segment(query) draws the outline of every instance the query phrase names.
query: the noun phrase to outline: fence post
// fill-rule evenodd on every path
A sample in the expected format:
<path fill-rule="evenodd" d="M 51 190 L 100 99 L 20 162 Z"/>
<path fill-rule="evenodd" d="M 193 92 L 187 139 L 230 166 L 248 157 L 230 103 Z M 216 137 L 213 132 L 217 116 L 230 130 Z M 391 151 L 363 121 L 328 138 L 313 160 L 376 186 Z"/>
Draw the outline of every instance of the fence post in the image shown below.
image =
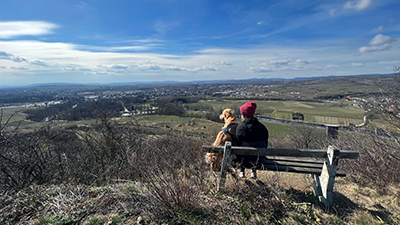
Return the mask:
<path fill-rule="evenodd" d="M 333 190 L 335 179 L 340 153 L 340 150 L 336 149 L 332 146 L 329 146 L 328 148 L 326 160 L 325 160 L 322 171 L 320 176 L 314 175 L 314 193 L 319 199 L 319 201 L 332 208 L 333 202 Z"/>
<path fill-rule="evenodd" d="M 231 154 L 231 142 L 226 141 L 228 142 L 225 143 L 223 157 L 222 161 L 220 177 L 219 182 L 217 187 L 217 191 L 218 191 L 222 188 L 223 188 L 225 183 L 227 171 L 228 166 L 228 162 Z"/>

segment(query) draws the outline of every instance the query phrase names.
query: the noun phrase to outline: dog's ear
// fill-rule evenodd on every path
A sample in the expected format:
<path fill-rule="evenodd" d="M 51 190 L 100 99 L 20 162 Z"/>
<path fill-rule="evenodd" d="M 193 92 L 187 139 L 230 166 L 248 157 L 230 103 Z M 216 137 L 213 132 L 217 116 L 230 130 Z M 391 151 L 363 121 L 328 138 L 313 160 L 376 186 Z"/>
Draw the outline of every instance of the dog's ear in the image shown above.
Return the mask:
<path fill-rule="evenodd" d="M 229 111 L 225 111 L 224 114 L 225 119 L 229 118 L 229 113 L 230 115 Z"/>
<path fill-rule="evenodd" d="M 232 113 L 230 109 L 225 111 L 227 112 L 225 114 L 226 118 L 228 118 L 232 116 Z"/>
<path fill-rule="evenodd" d="M 226 115 L 226 119 L 231 117 L 235 117 L 234 114 L 233 110 L 226 110 L 225 117 Z"/>
<path fill-rule="evenodd" d="M 230 118 L 229 117 L 229 113 L 230 112 L 226 111 L 224 113 L 224 119 Z"/>

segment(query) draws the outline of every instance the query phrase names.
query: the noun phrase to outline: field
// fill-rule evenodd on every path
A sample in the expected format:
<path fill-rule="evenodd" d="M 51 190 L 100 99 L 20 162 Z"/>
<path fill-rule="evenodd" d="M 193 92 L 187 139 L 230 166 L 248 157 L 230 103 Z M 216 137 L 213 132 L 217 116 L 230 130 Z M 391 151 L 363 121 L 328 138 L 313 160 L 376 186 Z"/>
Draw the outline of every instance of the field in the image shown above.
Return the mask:
<path fill-rule="evenodd" d="M 2 108 L 1 111 L 2 118 L 1 122 L 2 128 L 5 123 L 8 123 L 7 129 L 14 129 L 18 126 L 23 129 L 28 130 L 36 129 L 39 128 L 44 125 L 44 124 L 26 120 L 26 115 L 27 114 L 20 112 L 26 108 L 24 107 L 11 107 L 7 108 Z"/>
<path fill-rule="evenodd" d="M 144 116 L 129 118 L 125 118 L 115 119 L 120 123 L 126 123 L 133 122 L 142 125 L 159 129 L 180 131 L 202 136 L 209 142 L 213 141 L 213 139 L 221 129 L 224 123 L 215 122 L 208 120 L 196 118 L 159 115 L 147 115 L 149 116 Z M 277 137 L 290 134 L 296 131 L 294 127 L 288 124 L 284 124 L 272 122 L 260 121 L 265 125 L 269 131 L 270 136 Z"/>
<path fill-rule="evenodd" d="M 262 116 L 291 120 L 293 112 L 299 112 L 305 115 L 305 121 L 323 124 L 349 125 L 349 123 L 358 124 L 362 123 L 365 112 L 358 108 L 352 107 L 346 102 L 323 102 L 325 103 L 313 102 L 279 101 L 256 101 L 258 106 L 257 113 Z M 200 118 L 184 117 L 161 115 L 147 115 L 145 116 L 140 116 L 124 118 L 114 118 L 114 120 L 123 123 L 133 122 L 160 129 L 184 131 L 204 136 L 209 136 L 214 137 L 221 129 L 224 123 L 213 122 L 209 120 Z M 25 119 L 26 115 L 21 112 L 24 108 L 21 107 L 17 108 L 3 108 L 3 119 L 2 124 L 4 124 L 9 117 L 13 115 L 8 128 L 13 129 L 19 122 L 21 130 L 35 130 L 45 125 L 45 123 L 33 122 Z M 240 106 L 247 101 L 222 100 L 220 101 L 212 100 L 202 101 L 198 103 L 186 104 L 185 107 L 194 108 L 199 110 L 203 109 L 221 111 L 226 108 L 231 108 L 239 111 Z M 292 125 L 261 121 L 268 127 L 271 136 L 280 136 L 290 134 L 294 129 Z M 96 120 L 84 120 L 82 121 L 71 121 L 59 123 L 62 126 L 81 126 L 95 124 Z"/>
<path fill-rule="evenodd" d="M 348 125 L 349 123 L 358 124 L 363 123 L 363 119 L 365 112 L 359 108 L 351 106 L 349 102 L 344 101 L 336 102 L 307 102 L 285 101 L 256 101 L 258 107 L 256 113 L 262 116 L 264 116 L 282 119 L 292 119 L 292 112 L 299 112 L 305 115 L 304 121 L 325 124 Z M 219 101 L 215 100 L 201 101 L 205 108 L 212 108 L 221 111 L 226 108 L 230 108 L 238 112 L 241 105 L 243 105 L 246 101 L 223 100 Z M 200 107 L 198 102 L 195 107 Z"/>
<path fill-rule="evenodd" d="M 377 85 L 377 79 L 382 84 L 386 85 L 392 81 L 390 77 L 385 76 L 375 77 L 362 77 L 342 77 L 296 81 L 286 82 L 282 84 L 266 87 L 249 88 L 245 91 L 260 94 L 264 94 L 269 97 L 278 98 L 292 98 L 313 99 L 324 99 L 341 97 L 349 95 L 365 96 L 374 93 L 379 93 L 381 91 Z"/>

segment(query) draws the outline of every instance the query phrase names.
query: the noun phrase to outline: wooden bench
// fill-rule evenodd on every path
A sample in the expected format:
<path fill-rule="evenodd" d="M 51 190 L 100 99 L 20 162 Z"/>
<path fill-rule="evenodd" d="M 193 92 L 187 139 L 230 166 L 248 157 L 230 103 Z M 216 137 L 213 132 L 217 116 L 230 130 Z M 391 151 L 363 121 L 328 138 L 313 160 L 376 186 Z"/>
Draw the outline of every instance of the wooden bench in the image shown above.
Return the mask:
<path fill-rule="evenodd" d="M 359 155 L 359 151 L 341 150 L 329 145 L 328 150 L 310 149 L 289 149 L 267 148 L 259 148 L 247 147 L 231 146 L 231 142 L 226 142 L 224 146 L 203 146 L 203 148 L 206 152 L 213 153 L 223 153 L 223 160 L 222 162 L 220 176 L 217 188 L 219 190 L 223 187 L 225 183 L 229 160 L 231 154 L 239 155 L 260 156 L 267 156 L 267 162 L 260 168 L 264 170 L 276 171 L 311 174 L 314 179 L 314 183 L 313 187 L 314 195 L 318 197 L 319 201 L 330 207 L 333 205 L 332 193 L 336 176 L 344 177 L 346 174 L 338 170 L 338 164 L 339 158 L 350 159 L 356 159 Z"/>

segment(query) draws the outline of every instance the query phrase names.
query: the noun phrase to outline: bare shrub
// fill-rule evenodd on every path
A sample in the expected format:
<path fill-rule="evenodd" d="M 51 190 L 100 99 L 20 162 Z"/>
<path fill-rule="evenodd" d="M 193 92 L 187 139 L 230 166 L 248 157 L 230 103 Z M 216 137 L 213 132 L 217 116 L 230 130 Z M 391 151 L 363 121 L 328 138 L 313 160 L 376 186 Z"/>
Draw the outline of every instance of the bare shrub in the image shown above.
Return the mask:
<path fill-rule="evenodd" d="M 187 137 L 183 134 L 175 136 L 164 136 L 156 137 L 148 141 L 146 148 L 142 149 L 141 156 L 148 160 L 146 161 L 136 161 L 137 164 L 130 166 L 140 168 L 139 172 L 142 176 L 142 181 L 148 185 L 149 191 L 155 207 L 159 210 L 160 214 L 166 215 L 177 212 L 180 210 L 193 210 L 199 207 L 201 193 L 205 192 L 207 188 L 206 181 L 206 172 L 204 169 L 203 154 L 201 150 L 201 146 L 199 141 Z"/>
<path fill-rule="evenodd" d="M 289 134 L 288 139 L 291 140 L 292 144 L 289 148 L 310 149 L 316 149 L 321 147 L 326 138 L 322 129 L 307 126 L 295 125 L 294 126 L 294 131 Z"/>
<path fill-rule="evenodd" d="M 21 189 L 34 183 L 39 184 L 64 181 L 70 179 L 73 166 L 68 164 L 67 159 L 69 155 L 75 155 L 76 151 L 80 150 L 74 134 L 70 131 L 63 130 L 51 126 L 47 126 L 33 132 L 27 133 L 21 133 L 17 130 L 10 134 L 5 131 L 0 149 L 1 166 L 0 164 L 0 189 Z M 66 151 L 71 149 L 75 151 Z M 77 162 L 74 160 L 72 164 Z"/>
<path fill-rule="evenodd" d="M 359 183 L 366 185 L 371 185 L 383 188 L 389 184 L 400 183 L 400 174 L 397 169 L 400 168 L 400 147 L 398 143 L 395 139 L 374 135 L 364 135 L 347 133 L 346 135 L 341 135 L 339 139 L 331 144 L 334 144 L 341 149 L 358 150 L 360 154 L 359 158 L 355 160 L 344 160 L 339 164 L 347 173 L 350 178 Z"/>
<path fill-rule="evenodd" d="M 129 132 L 125 132 L 124 128 L 107 117 L 100 117 L 99 122 L 94 128 L 86 131 L 79 131 L 78 135 L 81 139 L 84 146 L 82 156 L 86 165 L 81 169 L 84 171 L 88 171 L 90 175 L 98 185 L 109 182 L 112 179 L 118 179 L 120 171 L 124 170 L 127 165 L 126 145 L 126 141 L 125 135 L 129 135 Z"/>

